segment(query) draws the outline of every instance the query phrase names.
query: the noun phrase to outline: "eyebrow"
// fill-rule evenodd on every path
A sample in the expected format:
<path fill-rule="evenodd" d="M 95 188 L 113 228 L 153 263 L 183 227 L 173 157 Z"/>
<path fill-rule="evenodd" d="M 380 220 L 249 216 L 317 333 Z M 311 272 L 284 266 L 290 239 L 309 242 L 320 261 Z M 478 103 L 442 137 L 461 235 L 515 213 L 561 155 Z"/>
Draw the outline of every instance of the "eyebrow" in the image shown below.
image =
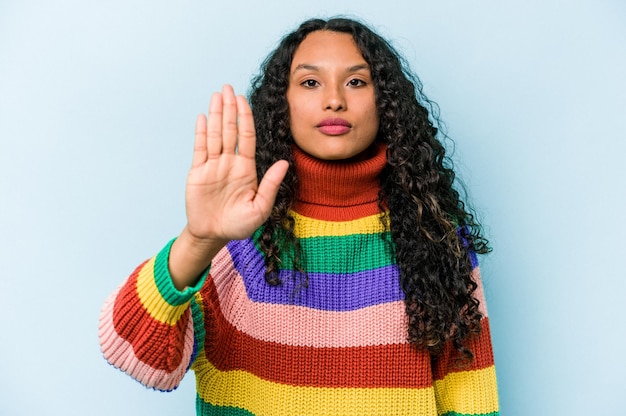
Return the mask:
<path fill-rule="evenodd" d="M 319 72 L 320 71 L 320 67 L 315 65 L 305 64 L 300 64 L 294 69 L 293 73 L 294 73 L 300 70 L 307 70 Z M 346 72 L 355 72 L 363 70 L 368 70 L 369 72 L 369 65 L 365 63 L 364 64 L 360 64 L 349 67 Z"/>

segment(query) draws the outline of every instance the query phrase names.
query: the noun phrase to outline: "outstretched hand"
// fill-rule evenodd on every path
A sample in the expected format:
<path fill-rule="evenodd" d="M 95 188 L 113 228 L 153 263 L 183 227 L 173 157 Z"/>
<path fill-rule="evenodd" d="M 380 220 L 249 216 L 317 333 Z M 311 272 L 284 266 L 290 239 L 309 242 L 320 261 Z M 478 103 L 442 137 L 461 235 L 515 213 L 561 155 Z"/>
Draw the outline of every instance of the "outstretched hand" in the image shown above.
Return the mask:
<path fill-rule="evenodd" d="M 255 158 L 256 136 L 251 108 L 243 96 L 235 96 L 232 86 L 226 85 L 221 92 L 213 95 L 210 103 L 208 119 L 203 115 L 198 116 L 196 124 L 194 152 L 192 166 L 187 179 L 186 195 L 187 229 L 197 239 L 226 240 L 247 238 L 268 218 L 280 185 L 286 173 L 289 164 L 285 161 L 278 161 L 268 170 L 259 184 L 257 180 Z"/>
<path fill-rule="evenodd" d="M 256 139 L 253 116 L 249 105 L 243 96 L 235 96 L 232 86 L 226 85 L 221 92 L 213 95 L 210 103 L 208 119 L 203 115 L 198 116 L 196 123 L 194 152 L 192 166 L 188 175 L 186 189 L 186 203 L 187 225 L 170 249 L 169 268 L 175 287 L 182 289 L 195 284 L 200 274 L 209 264 L 216 253 L 230 240 L 247 238 L 268 218 L 275 200 L 279 187 L 288 169 L 288 163 L 283 160 L 277 162 L 268 169 L 259 184 L 257 180 L 255 157 Z"/>

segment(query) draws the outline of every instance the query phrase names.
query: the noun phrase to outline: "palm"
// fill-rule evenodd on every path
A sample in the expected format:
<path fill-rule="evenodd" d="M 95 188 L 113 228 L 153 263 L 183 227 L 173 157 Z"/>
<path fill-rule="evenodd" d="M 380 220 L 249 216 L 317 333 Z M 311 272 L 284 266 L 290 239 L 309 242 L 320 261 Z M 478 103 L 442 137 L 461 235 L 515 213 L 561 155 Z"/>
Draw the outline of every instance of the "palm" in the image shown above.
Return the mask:
<path fill-rule="evenodd" d="M 221 94 L 217 93 L 212 97 L 208 120 L 203 115 L 198 117 L 193 162 L 187 179 L 186 202 L 188 229 L 195 237 L 225 240 L 240 239 L 250 236 L 265 220 L 269 215 L 279 186 L 287 170 L 287 162 L 279 161 L 269 169 L 259 185 L 257 181 L 255 162 L 255 137 L 253 117 L 249 106 L 244 97 L 235 97 L 232 87 L 226 86 Z"/>

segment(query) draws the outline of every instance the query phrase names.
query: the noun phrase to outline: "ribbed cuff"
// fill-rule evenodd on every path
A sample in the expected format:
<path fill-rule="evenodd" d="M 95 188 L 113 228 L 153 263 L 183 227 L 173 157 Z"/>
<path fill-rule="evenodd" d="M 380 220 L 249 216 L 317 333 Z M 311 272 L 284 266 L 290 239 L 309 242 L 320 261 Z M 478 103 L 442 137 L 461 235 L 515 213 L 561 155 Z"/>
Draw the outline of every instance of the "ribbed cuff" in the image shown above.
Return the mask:
<path fill-rule="evenodd" d="M 155 260 L 154 269 L 155 283 L 163 299 L 173 306 L 178 306 L 186 303 L 201 289 L 208 275 L 210 269 L 210 265 L 202 272 L 199 280 L 194 286 L 185 288 L 182 292 L 174 286 L 168 267 L 171 247 L 176 238 L 174 238 L 158 253 Z"/>

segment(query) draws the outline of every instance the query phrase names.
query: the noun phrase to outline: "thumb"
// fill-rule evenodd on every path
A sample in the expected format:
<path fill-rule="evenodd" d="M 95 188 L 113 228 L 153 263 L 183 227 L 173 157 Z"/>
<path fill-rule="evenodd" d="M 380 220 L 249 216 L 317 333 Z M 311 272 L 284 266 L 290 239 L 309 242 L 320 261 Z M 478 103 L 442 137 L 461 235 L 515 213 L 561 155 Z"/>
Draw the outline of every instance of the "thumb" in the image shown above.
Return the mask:
<path fill-rule="evenodd" d="M 267 170 L 260 183 L 255 198 L 255 203 L 268 214 L 271 210 L 280 186 L 285 176 L 289 166 L 288 162 L 284 160 L 280 160 L 275 163 Z"/>

